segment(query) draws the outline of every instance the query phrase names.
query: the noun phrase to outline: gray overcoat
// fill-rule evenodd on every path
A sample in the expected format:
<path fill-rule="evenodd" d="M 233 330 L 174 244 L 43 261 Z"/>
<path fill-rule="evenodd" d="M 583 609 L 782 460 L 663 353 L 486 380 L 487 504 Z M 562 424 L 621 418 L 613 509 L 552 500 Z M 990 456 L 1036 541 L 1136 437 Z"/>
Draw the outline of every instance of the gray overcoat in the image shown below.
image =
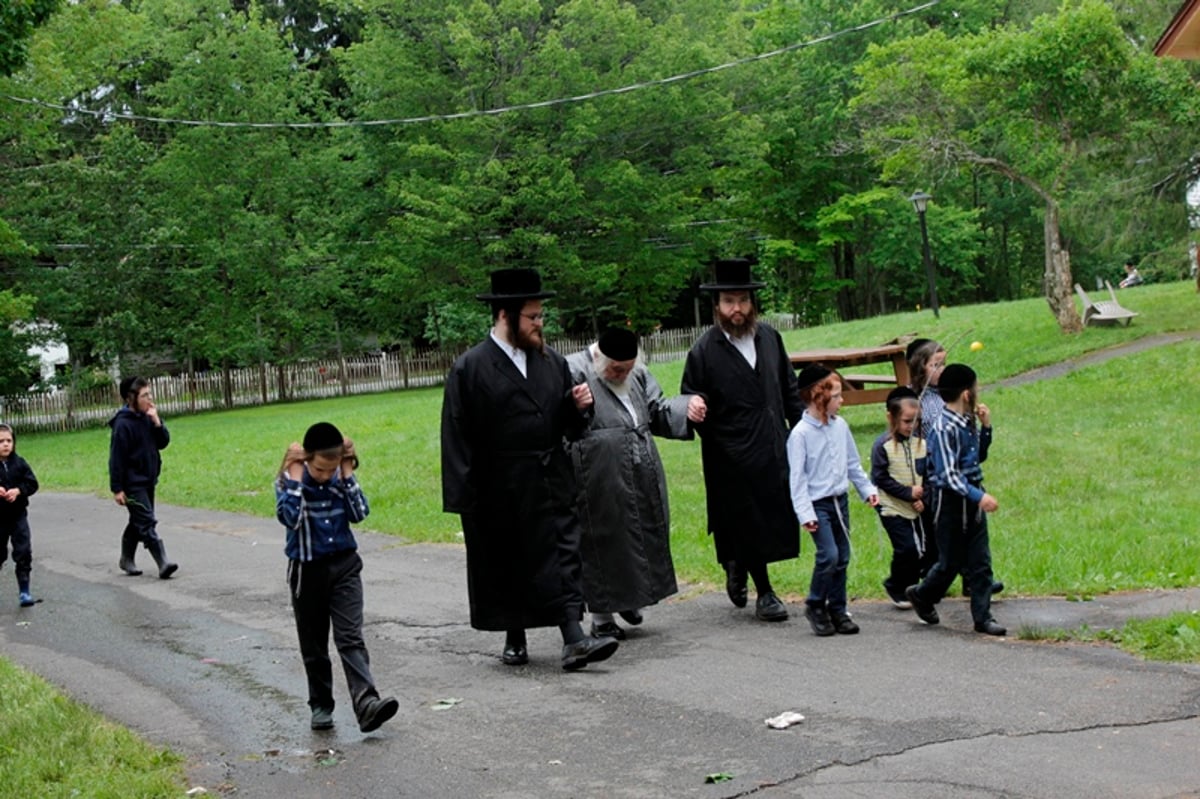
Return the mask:
<path fill-rule="evenodd" d="M 677 592 L 677 587 L 670 550 L 668 497 L 665 475 L 653 436 L 681 439 L 691 437 L 686 418 L 687 396 L 666 399 L 656 379 L 640 364 L 628 375 L 629 396 L 638 416 L 636 425 L 621 400 L 595 370 L 590 349 L 567 357 L 575 383 L 587 380 L 594 398 L 594 415 L 580 439 L 569 444 L 579 486 L 577 506 L 582 529 L 583 593 L 590 612 L 615 612 L 645 607 Z"/>

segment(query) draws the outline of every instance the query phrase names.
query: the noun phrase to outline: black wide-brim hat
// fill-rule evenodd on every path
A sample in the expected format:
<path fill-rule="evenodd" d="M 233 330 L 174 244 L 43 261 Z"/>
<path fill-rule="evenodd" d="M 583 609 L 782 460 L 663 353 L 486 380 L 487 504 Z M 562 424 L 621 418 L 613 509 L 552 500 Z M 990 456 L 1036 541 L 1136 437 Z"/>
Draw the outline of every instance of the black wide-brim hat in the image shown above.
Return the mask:
<path fill-rule="evenodd" d="M 529 268 L 507 268 L 493 271 L 490 275 L 492 292 L 475 295 L 479 301 L 496 301 L 522 299 L 541 299 L 555 296 L 555 291 L 542 291 L 540 274 L 536 270 Z"/>
<path fill-rule="evenodd" d="M 741 291 L 756 290 L 765 287 L 765 283 L 751 280 L 751 267 L 754 263 L 749 259 L 739 258 L 735 259 L 718 260 L 714 264 L 714 282 L 699 285 L 699 289 L 703 291 Z"/>

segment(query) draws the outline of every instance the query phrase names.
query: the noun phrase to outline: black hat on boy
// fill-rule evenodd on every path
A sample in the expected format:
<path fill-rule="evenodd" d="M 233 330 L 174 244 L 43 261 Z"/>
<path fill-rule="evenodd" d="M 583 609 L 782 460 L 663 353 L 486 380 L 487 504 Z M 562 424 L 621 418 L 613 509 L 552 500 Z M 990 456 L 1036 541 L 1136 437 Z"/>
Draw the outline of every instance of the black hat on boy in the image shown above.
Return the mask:
<path fill-rule="evenodd" d="M 619 362 L 628 361 L 636 359 L 638 350 L 638 338 L 636 334 L 626 328 L 607 328 L 598 338 L 598 347 L 601 353 L 611 360 Z"/>
<path fill-rule="evenodd" d="M 555 291 L 542 291 L 540 274 L 533 268 L 505 268 L 490 272 L 491 292 L 476 295 L 478 300 L 489 302 L 522 299 L 541 299 L 555 296 Z"/>
<path fill-rule="evenodd" d="M 714 282 L 699 285 L 699 290 L 716 292 L 725 291 L 745 291 L 762 289 L 767 284 L 751 279 L 751 267 L 755 261 L 745 258 L 717 260 L 714 264 Z"/>
<path fill-rule="evenodd" d="M 965 364 L 954 363 L 946 366 L 939 377 L 938 388 L 939 392 L 959 392 L 967 390 L 973 387 L 977 380 L 976 372 Z"/>
<path fill-rule="evenodd" d="M 345 443 L 342 434 L 333 424 L 326 422 L 319 422 L 314 424 L 306 431 L 302 445 L 305 451 L 311 453 L 320 452 L 340 447 Z"/>
<path fill-rule="evenodd" d="M 907 398 L 912 399 L 919 399 L 917 392 L 906 386 L 901 386 L 889 392 L 886 398 L 886 404 L 890 405 L 894 402 Z"/>
<path fill-rule="evenodd" d="M 803 390 L 812 387 L 833 373 L 828 367 L 818 363 L 805 366 L 797 376 L 798 389 Z"/>

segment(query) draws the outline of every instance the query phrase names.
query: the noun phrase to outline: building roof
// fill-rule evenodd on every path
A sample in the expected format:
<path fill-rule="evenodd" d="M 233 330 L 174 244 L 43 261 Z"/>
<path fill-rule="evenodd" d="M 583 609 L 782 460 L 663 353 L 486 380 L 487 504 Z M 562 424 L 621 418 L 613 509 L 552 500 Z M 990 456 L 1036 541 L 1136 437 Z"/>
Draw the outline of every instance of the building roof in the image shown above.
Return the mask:
<path fill-rule="evenodd" d="M 1184 59 L 1200 59 L 1200 0 L 1186 0 L 1155 45 L 1154 52 L 1156 56 L 1166 56 Z"/>

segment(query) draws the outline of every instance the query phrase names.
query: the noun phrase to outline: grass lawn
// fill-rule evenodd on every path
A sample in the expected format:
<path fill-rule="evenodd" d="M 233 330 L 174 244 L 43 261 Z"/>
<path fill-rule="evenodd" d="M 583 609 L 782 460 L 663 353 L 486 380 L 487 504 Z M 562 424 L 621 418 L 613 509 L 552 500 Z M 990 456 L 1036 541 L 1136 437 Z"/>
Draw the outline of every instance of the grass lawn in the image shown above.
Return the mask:
<path fill-rule="evenodd" d="M 1190 341 L 1124 357 L 1045 382 L 983 393 L 993 410 L 996 440 L 984 468 L 988 490 L 998 498 L 1001 509 L 990 519 L 995 571 L 1013 594 L 1092 594 L 1143 587 L 1200 585 L 1200 561 L 1196 557 L 1200 494 L 1190 488 L 1200 444 L 1200 342 Z M 273 477 L 285 450 L 312 422 L 329 419 L 355 440 L 362 459 L 361 478 L 373 509 L 365 528 L 415 541 L 457 542 L 458 518 L 441 512 L 439 464 L 440 388 L 279 405 L 167 419 L 173 440 L 165 455 L 159 502 L 274 516 Z M 1199 328 L 1200 297 L 1189 282 L 1145 286 L 1122 292 L 1122 304 L 1142 314 L 1128 327 L 1090 328 L 1075 337 L 1060 334 L 1043 299 L 943 309 L 940 321 L 925 313 L 906 313 L 791 332 L 784 336 L 790 349 L 876 344 L 910 332 L 952 344 L 949 359 L 969 362 L 986 383 L 1156 333 Z M 661 441 L 660 445 L 671 489 L 673 550 L 680 577 L 688 581 L 721 584 L 706 528 L 699 442 Z M 69 433 L 18 435 L 19 450 L 34 467 L 44 488 L 108 494 L 106 473 L 108 429 Z M 880 597 L 890 551 L 873 510 L 852 502 L 852 534 L 856 549 L 850 569 L 850 591 L 858 597 Z M 799 560 L 773 565 L 772 577 L 779 591 L 795 596 L 805 591 L 812 566 L 812 543 L 805 540 Z M 865 460 L 871 442 L 885 427 L 882 404 L 844 410 Z M 654 364 L 653 370 L 669 394 L 678 387 L 683 363 Z M 986 346 L 972 354 L 967 345 L 976 339 Z M 120 531 L 110 531 L 114 553 Z"/>
<path fill-rule="evenodd" d="M 182 795 L 185 789 L 182 759 L 166 750 L 150 747 L 128 730 L 106 721 L 92 711 L 58 694 L 44 681 L 0 657 L 0 767 L 0 794 L 10 797 L 49 799 L 86 796 L 95 799 L 127 799 L 131 797 L 169 797 Z"/>

